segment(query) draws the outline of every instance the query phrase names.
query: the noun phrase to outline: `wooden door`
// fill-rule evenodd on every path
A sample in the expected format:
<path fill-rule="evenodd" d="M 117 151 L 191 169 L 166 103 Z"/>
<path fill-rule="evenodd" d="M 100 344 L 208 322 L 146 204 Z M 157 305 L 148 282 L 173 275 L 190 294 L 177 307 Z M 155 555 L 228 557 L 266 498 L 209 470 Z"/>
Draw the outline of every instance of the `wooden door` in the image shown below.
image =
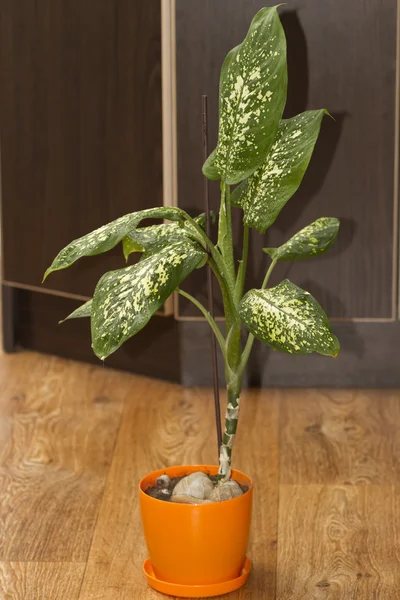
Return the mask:
<path fill-rule="evenodd" d="M 91 295 L 102 272 L 124 266 L 120 248 L 102 256 L 82 260 L 67 271 L 56 273 L 41 287 L 43 272 L 60 249 L 70 241 L 126 213 L 163 204 L 161 68 L 161 25 L 160 2 L 153 0 L 145 3 L 122 0 L 0 0 L 0 93 L 3 263 L 3 301 L 7 349 L 22 346 L 84 360 L 96 360 L 91 352 L 88 322 L 69 322 L 59 329 L 57 322 Z M 173 317 L 154 317 L 150 326 L 108 361 L 111 365 L 174 380 L 179 378 L 179 347 L 177 327 Z"/>
<path fill-rule="evenodd" d="M 342 352 L 335 362 L 319 356 L 293 357 L 271 352 L 258 344 L 249 367 L 248 376 L 250 384 L 275 385 L 343 385 L 392 386 L 400 384 L 397 351 L 400 347 L 400 330 L 398 322 L 397 268 L 398 254 L 398 199 L 399 65 L 397 32 L 398 8 L 396 0 L 347 1 L 295 0 L 280 9 L 288 43 L 289 88 L 286 116 L 291 116 L 307 109 L 327 107 L 335 120 L 326 119 L 308 172 L 299 191 L 283 210 L 278 220 L 266 236 L 253 235 L 248 286 L 258 288 L 267 263 L 260 248 L 280 244 L 296 231 L 319 216 L 338 216 L 341 220 L 341 230 L 335 249 L 319 260 L 280 266 L 273 273 L 276 281 L 288 276 L 296 283 L 308 289 L 326 309 L 342 342 Z M 201 94 L 209 95 L 211 148 L 216 144 L 219 69 L 226 53 L 243 39 L 252 17 L 266 2 L 259 0 L 176 0 L 176 38 L 178 205 L 189 210 L 202 210 Z M 182 368 L 185 382 L 210 382 L 208 362 L 199 368 L 198 354 L 208 353 L 208 333 L 191 306 L 181 298 L 176 312 L 182 327 Z M 200 273 L 191 284 L 190 292 L 204 297 L 206 289 L 204 277 Z M 218 183 L 212 186 L 213 205 L 218 206 Z"/>

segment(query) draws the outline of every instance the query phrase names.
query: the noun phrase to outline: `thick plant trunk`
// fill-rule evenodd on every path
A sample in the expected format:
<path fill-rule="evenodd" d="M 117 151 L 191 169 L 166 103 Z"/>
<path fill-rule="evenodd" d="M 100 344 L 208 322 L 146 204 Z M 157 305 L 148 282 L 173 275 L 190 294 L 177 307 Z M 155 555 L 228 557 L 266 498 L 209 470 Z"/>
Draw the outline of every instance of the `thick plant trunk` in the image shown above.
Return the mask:
<path fill-rule="evenodd" d="M 238 389 L 228 389 L 228 403 L 225 418 L 225 423 L 222 444 L 220 449 L 219 462 L 219 467 L 218 480 L 222 483 L 229 480 L 231 475 L 231 464 L 232 448 L 235 440 L 239 415 L 240 405 L 240 388 Z"/>
<path fill-rule="evenodd" d="M 218 479 L 219 483 L 223 483 L 229 480 L 231 476 L 231 465 L 232 451 L 235 440 L 239 416 L 240 402 L 240 397 L 242 378 L 237 372 L 240 361 L 241 353 L 241 329 L 240 322 L 238 319 L 231 328 L 227 336 L 227 354 L 225 366 L 225 377 L 227 385 L 227 407 L 225 415 L 225 421 L 221 447 L 220 447 Z"/>

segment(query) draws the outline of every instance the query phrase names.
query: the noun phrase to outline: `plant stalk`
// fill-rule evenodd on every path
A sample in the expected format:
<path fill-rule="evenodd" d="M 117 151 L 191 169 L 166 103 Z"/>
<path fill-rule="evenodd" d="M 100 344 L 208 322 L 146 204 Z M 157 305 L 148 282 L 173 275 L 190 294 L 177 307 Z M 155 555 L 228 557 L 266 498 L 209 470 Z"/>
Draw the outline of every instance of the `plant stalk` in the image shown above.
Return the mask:
<path fill-rule="evenodd" d="M 229 480 L 231 475 L 231 469 L 232 451 L 236 436 L 240 407 L 240 395 L 244 371 L 248 361 L 254 341 L 254 336 L 250 333 L 238 365 L 236 356 L 240 356 L 240 326 L 238 327 L 239 335 L 232 331 L 233 339 L 228 335 L 226 343 L 226 372 L 228 396 L 228 402 L 225 417 L 224 433 L 220 450 L 219 463 L 218 481 L 222 483 Z M 265 289 L 277 261 L 272 261 L 262 284 L 262 289 Z M 247 245 L 248 238 L 245 234 L 244 240 Z M 246 255 L 247 250 L 243 249 L 243 254 Z M 247 256 L 244 262 L 246 268 Z"/>
<path fill-rule="evenodd" d="M 239 265 L 238 273 L 236 282 L 235 289 L 234 299 L 236 304 L 239 302 L 243 295 L 247 268 L 248 255 L 249 243 L 249 227 L 244 224 L 243 237 L 242 258 Z"/>
<path fill-rule="evenodd" d="M 231 207 L 230 202 L 230 187 L 223 182 L 221 184 L 221 198 L 218 231 L 218 247 L 221 253 L 229 279 L 228 281 L 234 293 L 235 281 L 235 276 L 234 253 L 233 246 L 232 223 Z"/>
<path fill-rule="evenodd" d="M 238 376 L 237 370 L 241 359 L 241 323 L 238 318 L 233 325 L 227 336 L 226 343 L 225 376 L 227 384 L 227 406 L 225 414 L 224 429 L 219 457 L 219 467 L 218 478 L 219 484 L 229 480 L 231 475 L 231 467 L 232 451 L 235 440 L 239 416 L 240 402 L 240 395 L 242 384 L 242 376 Z"/>
<path fill-rule="evenodd" d="M 199 224 L 186 213 L 182 211 L 184 217 L 192 226 L 195 229 L 198 236 L 198 241 L 202 243 L 205 249 L 209 249 L 212 258 L 221 276 L 224 280 L 227 288 L 233 299 L 234 289 L 234 285 L 220 251 L 215 246 L 205 231 L 201 228 Z"/>
<path fill-rule="evenodd" d="M 208 263 L 216 278 L 219 284 L 222 295 L 224 307 L 224 312 L 227 316 L 236 314 L 236 311 L 232 294 L 231 294 L 226 281 L 213 260 L 209 257 Z"/>
<path fill-rule="evenodd" d="M 232 450 L 236 435 L 239 416 L 240 404 L 240 398 L 241 382 L 237 382 L 232 387 L 228 386 L 228 402 L 225 417 L 224 434 L 223 432 L 222 443 L 220 450 L 218 479 L 219 483 L 223 483 L 229 480 L 231 476 L 231 466 Z"/>

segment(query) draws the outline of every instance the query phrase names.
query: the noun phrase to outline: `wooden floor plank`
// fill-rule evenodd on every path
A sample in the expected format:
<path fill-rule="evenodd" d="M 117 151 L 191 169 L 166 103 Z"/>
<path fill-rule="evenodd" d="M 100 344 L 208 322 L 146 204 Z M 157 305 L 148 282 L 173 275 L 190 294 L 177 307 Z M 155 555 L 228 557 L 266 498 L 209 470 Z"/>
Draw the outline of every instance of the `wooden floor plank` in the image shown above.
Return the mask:
<path fill-rule="evenodd" d="M 77 600 L 84 572 L 85 565 L 81 563 L 58 563 L 0 562 L 0 599 L 5 600 Z"/>
<path fill-rule="evenodd" d="M 282 485 L 280 491 L 278 561 L 277 600 L 390 600 L 400 597 L 400 550 L 399 489 L 392 485 L 336 486 L 324 486 L 314 485 L 300 486 Z"/>
<path fill-rule="evenodd" d="M 147 588 L 141 571 L 146 552 L 141 529 L 138 503 L 137 484 L 140 476 L 154 469 L 175 464 L 216 463 L 216 449 L 211 392 L 204 390 L 183 390 L 176 386 L 168 386 L 155 382 L 147 381 L 145 386 L 137 389 L 125 412 L 96 528 L 85 577 L 79 600 L 143 600 L 158 599 L 159 595 Z M 273 600 L 275 592 L 278 460 L 278 399 L 274 392 L 249 392 L 243 395 L 243 405 L 239 439 L 234 458 L 236 467 L 252 474 L 256 482 L 254 521 L 250 551 L 256 565 L 247 587 L 228 598 L 244 600 Z"/>
<path fill-rule="evenodd" d="M 111 460 L 124 400 L 129 392 L 132 378 L 110 371 L 28 353 L 2 357 L 0 364 L 0 561 L 85 561 L 89 550 L 106 475 Z"/>
<path fill-rule="evenodd" d="M 325 483 L 348 484 L 372 483 L 377 484 L 400 483 L 400 395 L 399 391 L 355 390 L 293 390 L 284 392 L 284 399 L 282 404 L 281 463 L 281 482 L 288 484 Z"/>
<path fill-rule="evenodd" d="M 141 568 L 146 551 L 142 535 L 137 497 L 137 482 L 143 474 L 163 465 L 217 461 L 212 398 L 210 390 L 185 390 L 177 386 L 29 353 L 0 356 L 0 567 L 0 600 L 158 600 L 160 596 L 146 587 Z M 250 552 L 255 564 L 247 586 L 221 600 L 390 600 L 400 597 L 400 391 L 261 390 L 244 392 L 238 440 L 234 456 L 235 465 L 250 474 L 255 480 L 255 504 Z"/>

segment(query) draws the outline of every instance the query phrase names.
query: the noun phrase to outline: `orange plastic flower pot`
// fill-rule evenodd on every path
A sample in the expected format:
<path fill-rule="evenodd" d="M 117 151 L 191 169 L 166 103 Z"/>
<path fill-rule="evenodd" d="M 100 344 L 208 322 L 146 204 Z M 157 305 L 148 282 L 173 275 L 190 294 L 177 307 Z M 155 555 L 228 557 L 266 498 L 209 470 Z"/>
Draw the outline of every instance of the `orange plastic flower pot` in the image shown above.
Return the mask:
<path fill-rule="evenodd" d="M 198 505 L 181 504 L 159 500 L 146 494 L 145 490 L 153 485 L 158 477 L 165 473 L 171 477 L 181 477 L 197 471 L 202 471 L 210 475 L 217 475 L 218 466 L 178 466 L 156 471 L 143 478 L 140 484 L 140 501 L 143 525 L 151 566 L 151 574 L 154 579 L 175 586 L 170 593 L 187 597 L 196 588 L 197 597 L 215 595 L 235 589 L 246 582 L 251 563 L 245 560 L 250 528 L 252 507 L 252 482 L 243 472 L 232 470 L 232 478 L 240 484 L 250 488 L 242 496 L 222 502 Z M 167 584 L 164 588 L 155 588 L 167 593 L 170 588 Z M 148 571 L 149 567 L 145 570 L 150 585 L 153 585 Z M 229 582 L 238 582 L 236 587 L 229 587 Z"/>

